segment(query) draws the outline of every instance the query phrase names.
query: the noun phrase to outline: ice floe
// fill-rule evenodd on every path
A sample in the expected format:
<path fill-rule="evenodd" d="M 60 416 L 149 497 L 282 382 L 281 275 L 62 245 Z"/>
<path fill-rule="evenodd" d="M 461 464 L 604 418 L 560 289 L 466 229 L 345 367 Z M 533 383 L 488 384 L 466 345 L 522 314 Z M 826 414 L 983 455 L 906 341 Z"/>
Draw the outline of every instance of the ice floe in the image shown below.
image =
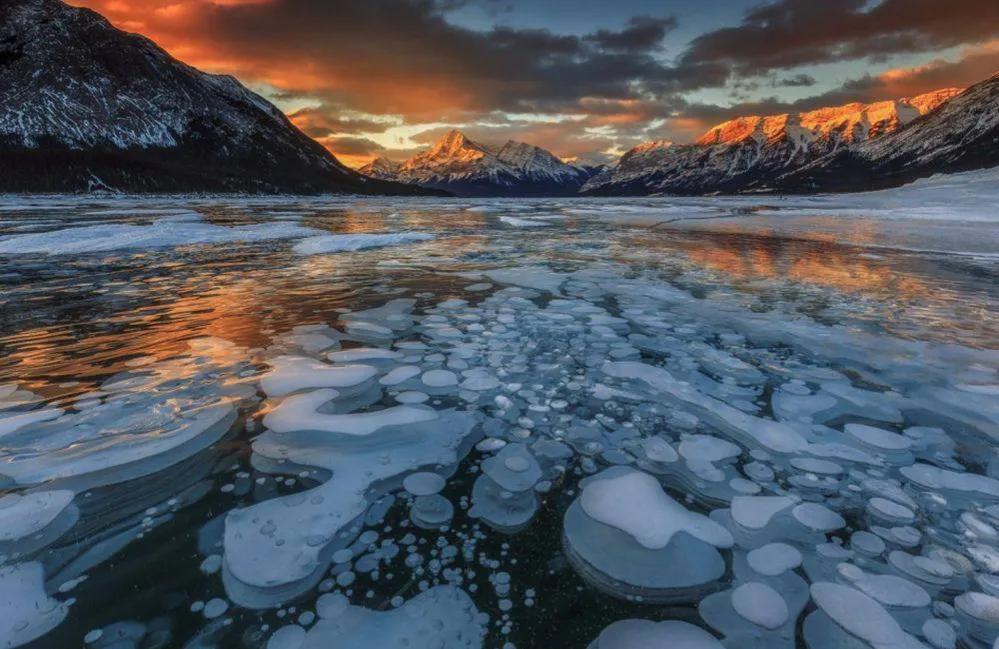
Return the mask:
<path fill-rule="evenodd" d="M 585 578 L 598 588 L 618 597 L 648 601 L 695 601 L 724 573 L 725 563 L 718 550 L 731 547 L 733 538 L 724 528 L 702 515 L 688 510 L 665 494 L 657 481 L 646 474 L 622 467 L 613 467 L 583 481 L 581 496 L 568 507 L 564 523 L 564 542 L 569 558 Z"/>
<path fill-rule="evenodd" d="M 306 237 L 294 244 L 293 250 L 296 254 L 305 255 L 327 254 L 336 252 L 353 251 L 399 245 L 433 239 L 435 237 L 428 233 L 406 232 L 398 233 L 372 234 L 329 234 Z"/>
<path fill-rule="evenodd" d="M 104 252 L 127 249 L 161 248 L 201 244 L 215 244 L 239 242 L 253 242 L 306 237 L 317 234 L 317 230 L 291 223 L 281 222 L 229 227 L 164 217 L 146 225 L 137 225 L 114 223 L 74 227 L 35 233 L 11 235 L 0 237 L 0 255 L 34 254 L 63 255 Z"/>
<path fill-rule="evenodd" d="M 350 604 L 343 595 L 335 594 L 322 595 L 317 605 L 319 620 L 308 632 L 298 626 L 286 626 L 279 629 L 270 638 L 266 649 L 318 649 L 335 645 L 344 649 L 370 649 L 374 647 L 400 646 L 409 649 L 436 649 L 440 647 L 474 649 L 482 648 L 487 618 L 479 613 L 469 596 L 458 587 L 440 586 L 420 594 L 393 610 L 381 612 Z"/>
<path fill-rule="evenodd" d="M 7 648 L 17 647 L 43 635 L 60 623 L 67 614 L 69 607 L 46 594 L 44 587 L 43 568 L 40 563 L 31 562 L 7 566 L 0 566 L 0 646 Z"/>

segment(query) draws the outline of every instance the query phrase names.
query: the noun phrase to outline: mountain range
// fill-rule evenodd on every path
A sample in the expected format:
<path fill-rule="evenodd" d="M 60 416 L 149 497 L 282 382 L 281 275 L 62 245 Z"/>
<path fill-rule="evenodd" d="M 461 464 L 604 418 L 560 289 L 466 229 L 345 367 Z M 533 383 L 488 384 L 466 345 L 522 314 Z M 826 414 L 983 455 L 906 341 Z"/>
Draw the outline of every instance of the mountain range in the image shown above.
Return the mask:
<path fill-rule="evenodd" d="M 356 172 L 345 166 L 323 146 L 300 131 L 280 110 L 229 76 L 207 74 L 177 60 L 148 39 L 116 29 L 99 14 L 55 0 L 0 0 L 0 192 L 70 192 L 104 190 L 127 192 L 252 192 L 504 196 L 632 195 L 856 191 L 900 185 L 924 176 L 999 165 L 999 73 L 964 90 L 949 88 L 899 100 L 846 105 L 778 115 L 737 117 L 712 128 L 690 145 L 654 140 L 631 149 L 612 166 L 602 168 L 568 164 L 543 148 L 512 140 L 497 146 L 476 142 L 454 129 L 428 149 L 399 164 L 380 157 Z"/>
<path fill-rule="evenodd" d="M 776 186 L 783 191 L 807 192 L 820 191 L 851 191 L 857 188 L 874 189 L 897 186 L 938 173 L 954 173 L 999 165 L 999 71 L 988 79 L 972 86 L 889 135 L 835 151 L 779 178 Z"/>
<path fill-rule="evenodd" d="M 1 0 L 0 5 L 0 192 L 69 192 L 99 190 L 134 192 L 273 192 L 304 193 L 335 192 L 405 194 L 428 193 L 418 188 L 372 179 L 347 168 L 318 143 L 297 129 L 281 111 L 231 77 L 207 74 L 178 61 L 148 39 L 116 29 L 99 14 L 55 0 Z"/>
<path fill-rule="evenodd" d="M 867 104 L 855 103 L 794 114 L 739 117 L 711 128 L 692 144 L 678 145 L 665 141 L 644 143 L 623 155 L 618 164 L 589 180 L 581 192 L 591 195 L 618 195 L 738 193 L 777 191 L 827 191 L 864 189 L 896 182 L 885 174 L 879 159 L 892 154 L 902 141 L 916 142 L 927 120 L 938 124 L 937 131 L 966 132 L 964 115 L 973 104 L 999 120 L 999 104 L 978 87 L 964 91 L 952 87 L 909 98 Z M 854 172 L 847 178 L 821 171 L 831 165 L 844 166 L 849 159 Z M 909 180 L 938 170 L 928 160 L 913 167 Z M 939 145 L 927 138 L 921 145 L 928 150 Z M 988 133 L 975 132 L 971 138 L 989 140 Z M 986 155 L 976 158 L 985 166 L 990 156 Z M 987 87 L 996 87 L 995 78 L 983 84 Z M 999 157 L 993 152 L 991 165 L 999 162 Z"/>
<path fill-rule="evenodd" d="M 458 130 L 451 130 L 430 148 L 399 164 L 381 157 L 361 168 L 360 172 L 379 179 L 396 181 L 428 188 L 444 190 L 459 196 L 567 196 L 577 194 L 583 185 L 593 175 L 593 170 L 565 163 L 546 150 L 536 146 L 511 140 L 498 147 L 481 144 L 471 140 Z"/>
<path fill-rule="evenodd" d="M 455 129 L 445 135 L 433 147 L 400 164 L 380 157 L 359 170 L 376 178 L 447 190 L 459 196 L 602 195 L 699 195 L 723 193 L 747 193 L 856 191 L 895 186 L 930 175 L 999 165 L 999 73 L 967 89 L 946 88 L 908 98 L 870 103 L 853 103 L 792 114 L 739 117 L 714 126 L 689 145 L 660 140 L 643 143 L 624 154 L 615 165 L 602 168 L 585 168 L 567 164 L 542 148 L 511 141 L 500 147 L 490 147 L 474 142 Z"/>

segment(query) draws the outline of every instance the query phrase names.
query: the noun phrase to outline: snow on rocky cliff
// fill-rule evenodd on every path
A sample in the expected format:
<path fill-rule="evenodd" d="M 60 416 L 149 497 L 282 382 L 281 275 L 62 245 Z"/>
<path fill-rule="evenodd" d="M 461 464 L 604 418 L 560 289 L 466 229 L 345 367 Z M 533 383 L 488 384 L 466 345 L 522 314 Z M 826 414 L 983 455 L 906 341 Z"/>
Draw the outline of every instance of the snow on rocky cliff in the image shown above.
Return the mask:
<path fill-rule="evenodd" d="M 178 61 L 145 37 L 120 31 L 94 11 L 68 6 L 59 0 L 5 0 L 0 3 L 0 159 L 5 160 L 0 178 L 0 191 L 75 191 L 97 188 L 130 191 L 375 191 L 393 189 L 347 169 L 319 144 L 299 131 L 278 109 L 231 77 L 207 74 Z"/>
<path fill-rule="evenodd" d="M 589 175 L 586 171 L 563 162 L 546 150 L 532 145 L 511 140 L 497 148 L 473 141 L 457 130 L 451 130 L 429 149 L 418 154 L 400 165 L 382 159 L 376 160 L 361 169 L 362 173 L 378 178 L 390 179 L 429 188 L 441 189 L 460 195 L 480 196 L 489 195 L 574 195 Z"/>
<path fill-rule="evenodd" d="M 854 103 L 793 114 L 739 117 L 714 126 L 689 146 L 662 141 L 645 143 L 626 153 L 616 166 L 592 178 L 582 189 L 585 194 L 641 194 L 654 193 L 699 194 L 715 192 L 759 191 L 771 188 L 774 179 L 846 147 L 851 147 L 894 133 L 917 118 L 933 111 L 962 91 L 953 87 L 910 98 L 865 104 Z"/>

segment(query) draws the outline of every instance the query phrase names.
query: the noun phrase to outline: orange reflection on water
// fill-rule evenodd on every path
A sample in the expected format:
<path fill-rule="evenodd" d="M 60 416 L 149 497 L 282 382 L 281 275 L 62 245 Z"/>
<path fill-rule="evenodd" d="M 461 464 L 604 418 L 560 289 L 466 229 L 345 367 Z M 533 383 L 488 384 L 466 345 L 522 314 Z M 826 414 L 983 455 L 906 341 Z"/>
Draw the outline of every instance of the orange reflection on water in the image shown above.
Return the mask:
<path fill-rule="evenodd" d="M 782 279 L 829 288 L 845 293 L 862 293 L 908 299 L 918 296 L 927 290 L 926 283 L 920 278 L 902 273 L 871 255 L 864 255 L 853 246 L 878 242 L 879 227 L 864 220 L 834 222 L 825 216 L 804 220 L 810 225 L 794 240 L 767 228 L 751 223 L 724 223 L 724 230 L 690 231 L 681 232 L 662 230 L 642 244 L 660 247 L 665 245 L 682 254 L 687 260 L 704 269 L 738 281 Z"/>
<path fill-rule="evenodd" d="M 213 289 L 203 292 L 203 282 L 188 281 L 189 286 L 165 287 L 152 286 L 149 291 L 154 302 L 139 309 L 118 311 L 87 324 L 107 331 L 85 335 L 76 334 L 72 324 L 27 329 L 0 340 L 9 353 L 3 358 L 2 372 L 29 389 L 41 390 L 48 397 L 79 393 L 93 388 L 97 378 L 128 369 L 127 361 L 139 357 L 157 361 L 189 352 L 191 340 L 208 337 L 219 338 L 243 347 L 251 347 L 265 343 L 259 309 L 255 308 L 257 284 L 250 279 L 239 279 L 229 274 L 214 277 Z M 197 353 L 221 364 L 224 359 L 212 357 L 214 353 L 231 353 L 223 346 L 199 345 Z M 59 383 L 80 382 L 76 385 L 57 388 Z"/>
<path fill-rule="evenodd" d="M 911 331 L 921 338 L 927 337 L 976 346 L 983 340 L 996 340 L 996 328 L 988 317 L 974 315 L 979 311 L 987 311 L 988 296 L 975 293 L 968 293 L 961 279 L 942 272 L 942 268 L 920 257 L 888 250 L 876 254 L 870 249 L 851 244 L 880 243 L 879 236 L 883 236 L 878 227 L 862 222 L 851 228 L 841 228 L 839 236 L 824 230 L 802 232 L 798 239 L 772 234 L 769 228 L 740 223 L 725 225 L 724 232 L 714 225 L 698 230 L 677 230 L 657 229 L 628 241 L 618 254 L 624 262 L 644 254 L 667 263 L 680 262 L 716 276 L 721 283 L 740 285 L 748 292 L 773 293 L 773 287 L 754 283 L 781 282 L 830 290 L 860 299 L 838 303 L 849 308 L 854 316 L 873 321 L 895 333 L 905 335 Z M 850 243 L 841 244 L 844 229 L 848 232 Z M 829 221 L 817 218 L 816 223 Z"/>

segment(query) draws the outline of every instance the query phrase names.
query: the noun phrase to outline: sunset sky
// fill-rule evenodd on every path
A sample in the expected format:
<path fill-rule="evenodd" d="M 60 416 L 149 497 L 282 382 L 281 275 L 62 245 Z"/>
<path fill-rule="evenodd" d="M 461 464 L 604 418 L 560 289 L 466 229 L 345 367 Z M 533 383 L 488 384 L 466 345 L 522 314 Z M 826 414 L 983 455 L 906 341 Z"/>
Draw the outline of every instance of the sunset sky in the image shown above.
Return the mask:
<path fill-rule="evenodd" d="M 649 139 L 692 140 L 709 126 L 735 115 L 785 112 L 827 105 L 901 97 L 948 86 L 965 86 L 999 69 L 999 2 L 995 0 L 780 0 L 766 5 L 750 0 L 683 2 L 672 0 L 169 0 L 71 0 L 101 12 L 120 28 L 148 35 L 175 56 L 206 71 L 232 74 L 282 108 L 301 127 L 354 167 L 380 154 L 401 161 L 455 126 L 486 143 L 517 139 L 545 147 L 562 157 L 601 161 Z"/>

